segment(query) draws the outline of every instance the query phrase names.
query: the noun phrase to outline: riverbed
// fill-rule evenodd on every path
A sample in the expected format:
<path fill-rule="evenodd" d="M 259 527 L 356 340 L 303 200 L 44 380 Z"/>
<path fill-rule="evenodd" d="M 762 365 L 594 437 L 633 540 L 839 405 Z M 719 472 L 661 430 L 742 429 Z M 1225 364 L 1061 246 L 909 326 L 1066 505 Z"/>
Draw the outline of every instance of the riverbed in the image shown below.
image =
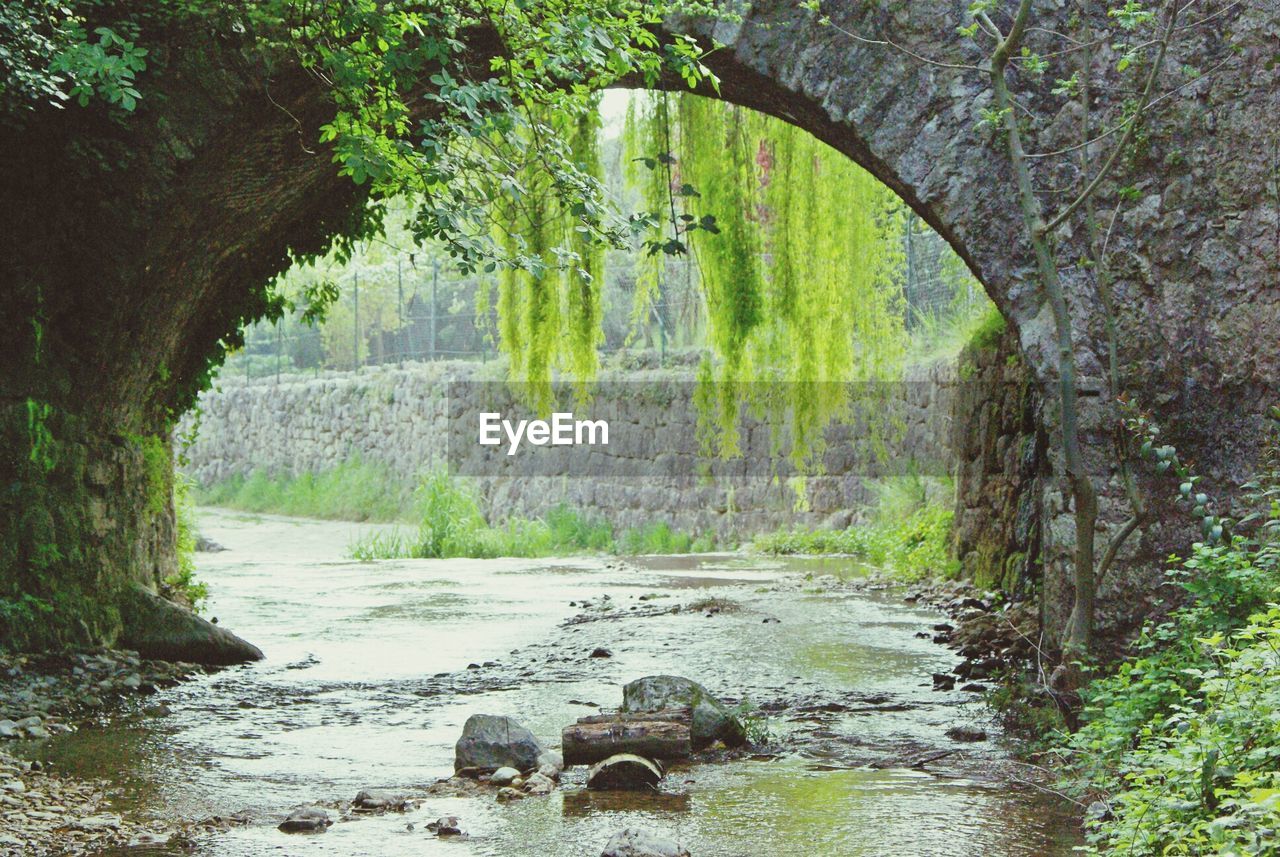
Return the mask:
<path fill-rule="evenodd" d="M 201 532 L 228 550 L 198 555 L 198 573 L 211 589 L 206 613 L 261 647 L 267 660 L 198 677 L 45 743 L 37 752 L 65 773 L 109 779 L 121 810 L 161 821 L 238 817 L 248 822 L 195 835 L 199 855 L 597 855 L 613 831 L 642 826 L 680 840 L 696 857 L 800 853 L 822 857 L 862 855 L 1066 855 L 1081 841 L 1069 807 L 1041 788 L 1012 757 L 977 693 L 933 691 L 931 676 L 954 668 L 958 658 L 924 633 L 943 616 L 885 593 L 861 590 L 838 581 L 860 573 L 845 561 L 785 561 L 743 556 L 465 560 L 350 561 L 346 550 L 367 526 L 201 510 Z M 618 707 L 625 682 L 658 672 L 689 676 L 725 699 L 757 708 L 772 738 L 759 752 L 671 771 L 657 795 L 588 793 L 576 768 L 554 794 L 502 805 L 491 797 L 442 797 L 426 793 L 431 784 L 452 772 L 453 745 L 471 713 L 510 714 L 550 745 L 578 717 Z M 275 827 L 295 805 L 317 803 L 336 808 L 370 787 L 386 787 L 420 797 L 416 811 L 342 820 L 319 835 L 286 835 Z M 435 839 L 426 823 L 442 815 L 458 815 L 466 837 Z M 989 740 L 963 743 L 946 736 L 957 724 L 982 727 Z"/>

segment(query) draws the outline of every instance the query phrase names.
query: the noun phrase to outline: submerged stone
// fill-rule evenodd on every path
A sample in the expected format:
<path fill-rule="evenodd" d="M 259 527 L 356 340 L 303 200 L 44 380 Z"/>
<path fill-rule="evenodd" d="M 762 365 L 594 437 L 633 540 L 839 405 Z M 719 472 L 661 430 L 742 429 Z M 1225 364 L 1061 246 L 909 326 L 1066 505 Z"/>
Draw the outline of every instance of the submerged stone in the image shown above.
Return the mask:
<path fill-rule="evenodd" d="M 296 809 L 278 826 L 279 830 L 289 833 L 306 832 L 324 832 L 333 823 L 326 810 L 315 806 L 308 806 Z"/>
<path fill-rule="evenodd" d="M 677 841 L 655 834 L 645 829 L 627 828 L 612 835 L 600 857 L 690 857 L 690 852 Z"/>

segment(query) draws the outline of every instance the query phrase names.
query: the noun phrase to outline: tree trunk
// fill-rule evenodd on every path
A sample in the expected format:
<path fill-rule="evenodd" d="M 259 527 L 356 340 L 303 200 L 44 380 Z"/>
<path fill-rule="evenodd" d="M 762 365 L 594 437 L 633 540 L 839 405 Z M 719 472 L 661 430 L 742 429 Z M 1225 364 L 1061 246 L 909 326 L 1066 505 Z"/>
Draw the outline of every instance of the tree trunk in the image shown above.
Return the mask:
<path fill-rule="evenodd" d="M 671 760 L 688 759 L 692 752 L 690 715 L 686 712 L 682 718 L 664 713 L 597 717 L 586 718 L 562 731 L 562 751 L 566 765 L 593 764 L 619 754 L 631 754 L 650 759 Z"/>

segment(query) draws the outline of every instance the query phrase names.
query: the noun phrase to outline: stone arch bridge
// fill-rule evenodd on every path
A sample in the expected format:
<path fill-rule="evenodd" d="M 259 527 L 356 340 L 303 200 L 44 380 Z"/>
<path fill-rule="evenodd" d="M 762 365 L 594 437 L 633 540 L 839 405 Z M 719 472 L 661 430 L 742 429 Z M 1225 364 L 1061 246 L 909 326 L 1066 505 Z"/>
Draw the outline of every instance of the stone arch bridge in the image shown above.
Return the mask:
<path fill-rule="evenodd" d="M 258 311 L 256 289 L 288 264 L 288 252 L 321 250 L 364 203 L 360 190 L 339 175 L 316 131 L 334 110 L 321 84 L 295 64 L 253 55 L 230 33 L 178 31 L 156 44 L 138 112 L 121 124 L 92 109 L 41 110 L 16 127 L 0 126 L 5 165 L 0 292 L 7 344 L 0 359 L 0 486 L 0 594 L 15 605 L 27 593 L 53 605 L 53 615 L 31 622 L 10 610 L 0 632 L 9 643 L 128 642 L 137 634 L 125 591 L 138 584 L 152 589 L 175 568 L 165 433 L 171 405 L 199 384 L 216 342 Z M 1280 221 L 1277 214 L 1280 12 L 1262 0 L 1231 3 L 1203 3 L 1215 20 L 1178 36 L 1162 86 L 1180 86 L 1182 66 L 1211 71 L 1164 102 L 1145 125 L 1143 150 L 1101 192 L 1099 207 L 1113 204 L 1118 184 L 1134 183 L 1113 235 L 1123 388 L 1153 410 L 1184 457 L 1195 460 L 1214 490 L 1228 490 L 1249 473 L 1259 455 L 1259 413 L 1276 398 L 1280 364 Z M 829 143 L 886 182 L 960 253 L 1009 321 L 1042 395 L 1038 417 L 1052 436 L 1056 362 L 1049 311 L 1034 275 L 1007 159 L 975 120 L 990 93 L 978 53 L 954 35 L 966 3 L 835 3 L 834 26 L 822 26 L 792 0 L 759 0 L 740 23 L 715 25 L 722 48 L 709 55 L 725 99 L 784 118 Z M 1123 517 L 1111 455 L 1115 421 L 1102 318 L 1088 269 L 1074 262 L 1064 273 L 1081 372 L 1087 458 L 1104 489 L 1103 519 Z M 1050 637 L 1060 632 L 1071 593 L 1063 559 L 1074 537 L 1060 478 L 1050 475 L 1038 503 L 1043 526 L 1043 598 Z M 1102 604 L 1141 606 L 1154 557 L 1190 534 L 1174 516 L 1155 516 Z M 1026 92 L 1022 109 L 1047 128 L 1039 141 L 1046 149 L 1079 143 L 1079 117 L 1045 82 Z M 1076 177 L 1076 159 L 1038 160 L 1037 183 L 1050 189 Z M 1042 3 L 1036 11 L 1044 30 L 1066 30 L 1075 5 Z M 1084 259 L 1082 235 L 1064 235 L 1062 259 Z"/>

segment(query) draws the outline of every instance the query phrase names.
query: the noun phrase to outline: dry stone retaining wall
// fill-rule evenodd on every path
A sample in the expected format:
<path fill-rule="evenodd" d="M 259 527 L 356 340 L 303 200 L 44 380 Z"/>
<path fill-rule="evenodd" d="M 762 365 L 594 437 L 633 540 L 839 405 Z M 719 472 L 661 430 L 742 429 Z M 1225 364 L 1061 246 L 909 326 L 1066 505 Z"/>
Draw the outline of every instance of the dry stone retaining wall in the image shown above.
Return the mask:
<path fill-rule="evenodd" d="M 533 475 L 515 465 L 499 475 L 474 477 L 494 522 L 511 515 L 536 516 L 560 502 L 603 517 L 619 528 L 665 521 L 677 529 L 741 537 L 786 526 L 845 526 L 863 515 L 875 498 L 864 456 L 849 452 L 868 445 L 854 426 L 837 426 L 827 433 L 826 473 L 795 481 L 784 461 L 775 477 L 756 460 L 716 466 L 732 476 L 700 477 L 696 472 L 696 412 L 687 395 L 671 397 L 666 407 L 632 403 L 629 428 L 654 431 L 655 442 L 623 451 L 617 444 L 591 449 L 587 475 Z M 477 410 L 477 403 L 450 401 L 485 386 L 456 382 L 496 380 L 495 368 L 463 363 L 432 363 L 367 369 L 361 372 L 253 380 L 226 377 L 200 399 L 197 438 L 187 452 L 186 471 L 204 485 L 260 470 L 279 475 L 325 471 L 354 458 L 383 464 L 407 483 L 445 460 L 451 414 Z M 934 474 L 951 472 L 952 406 L 958 384 L 953 364 L 937 363 L 912 369 L 907 383 L 889 388 L 884 406 L 892 410 L 893 436 L 885 439 L 891 453 L 877 471 L 904 473 L 914 467 Z M 635 382 L 637 390 L 690 381 L 679 372 L 634 370 L 607 373 L 604 382 Z M 742 432 L 759 450 L 766 428 L 748 419 Z M 189 414 L 178 434 L 188 433 L 196 417 Z"/>

